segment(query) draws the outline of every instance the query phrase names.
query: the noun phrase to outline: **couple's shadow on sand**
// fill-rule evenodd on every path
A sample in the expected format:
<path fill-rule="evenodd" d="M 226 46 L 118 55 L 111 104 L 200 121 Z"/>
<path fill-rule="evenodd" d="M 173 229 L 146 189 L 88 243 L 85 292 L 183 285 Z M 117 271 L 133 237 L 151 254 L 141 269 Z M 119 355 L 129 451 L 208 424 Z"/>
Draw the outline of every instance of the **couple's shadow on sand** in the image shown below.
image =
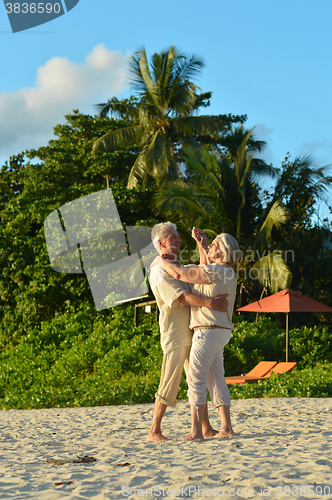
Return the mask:
<path fill-rule="evenodd" d="M 205 443 L 213 441 L 217 442 L 220 441 L 233 441 L 234 444 L 233 446 L 242 447 L 242 443 L 234 441 L 239 438 L 242 440 L 255 439 L 263 438 L 266 439 L 270 438 L 288 440 L 290 442 L 287 446 L 291 444 L 291 438 L 293 437 L 297 439 L 305 434 L 307 437 L 308 431 L 304 429 L 303 431 L 293 430 L 295 431 L 281 432 L 271 430 L 263 432 L 252 432 L 248 431 L 242 432 L 235 432 L 234 436 L 227 437 L 213 436 L 205 438 L 202 440 L 186 440 L 184 434 L 167 437 L 167 439 L 159 442 L 151 440 L 147 438 L 147 442 L 160 444 L 167 443 L 196 442 Z M 322 431 L 316 430 L 318 431 L 310 431 L 310 436 L 318 435 L 322 435 Z M 278 444 L 284 444 L 280 443 L 276 442 Z"/>

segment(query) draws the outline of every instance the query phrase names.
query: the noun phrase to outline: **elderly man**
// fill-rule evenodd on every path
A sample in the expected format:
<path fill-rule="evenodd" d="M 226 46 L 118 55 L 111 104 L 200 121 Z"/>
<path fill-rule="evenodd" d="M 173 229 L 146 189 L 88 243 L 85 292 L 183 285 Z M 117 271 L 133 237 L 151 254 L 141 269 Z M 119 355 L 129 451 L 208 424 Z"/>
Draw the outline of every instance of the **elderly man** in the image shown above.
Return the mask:
<path fill-rule="evenodd" d="M 225 312 L 227 308 L 227 295 L 211 298 L 199 296 L 190 292 L 188 283 L 177 280 L 166 273 L 160 265 L 156 265 L 151 268 L 150 279 L 150 285 L 155 296 L 160 313 L 159 319 L 161 336 L 161 346 L 164 353 L 160 384 L 156 394 L 154 413 L 151 427 L 148 436 L 151 441 L 163 441 L 167 439 L 161 432 L 161 422 L 167 407 L 176 405 L 176 399 L 184 367 L 187 372 L 192 336 L 192 332 L 189 327 L 190 313 L 190 306 L 204 307 Z M 181 241 L 176 230 L 176 225 L 169 222 L 157 224 L 152 230 L 151 236 L 153 244 L 160 255 L 171 261 L 176 261 L 177 256 L 180 252 L 180 245 Z M 202 429 L 204 437 L 209 437 L 218 433 L 210 425 L 208 417 L 207 404 L 203 413 Z"/>

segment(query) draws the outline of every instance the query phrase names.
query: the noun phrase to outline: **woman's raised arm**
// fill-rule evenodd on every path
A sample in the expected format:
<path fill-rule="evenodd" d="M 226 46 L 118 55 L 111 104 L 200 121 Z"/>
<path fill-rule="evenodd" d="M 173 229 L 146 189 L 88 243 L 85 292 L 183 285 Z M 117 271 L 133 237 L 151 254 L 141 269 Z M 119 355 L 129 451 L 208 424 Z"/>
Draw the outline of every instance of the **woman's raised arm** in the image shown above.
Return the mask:
<path fill-rule="evenodd" d="M 177 279 L 186 282 L 194 284 L 209 284 L 210 282 L 208 277 L 203 268 L 199 267 L 201 266 L 192 265 L 184 267 L 179 267 L 178 264 L 173 263 L 161 257 L 157 257 L 154 262 L 155 263 L 161 265 L 168 274 Z"/>
<path fill-rule="evenodd" d="M 208 256 L 208 239 L 205 233 L 200 229 L 193 227 L 191 236 L 196 241 L 198 246 L 200 259 L 200 263 L 201 265 L 206 264 L 211 264 L 211 262 Z"/>

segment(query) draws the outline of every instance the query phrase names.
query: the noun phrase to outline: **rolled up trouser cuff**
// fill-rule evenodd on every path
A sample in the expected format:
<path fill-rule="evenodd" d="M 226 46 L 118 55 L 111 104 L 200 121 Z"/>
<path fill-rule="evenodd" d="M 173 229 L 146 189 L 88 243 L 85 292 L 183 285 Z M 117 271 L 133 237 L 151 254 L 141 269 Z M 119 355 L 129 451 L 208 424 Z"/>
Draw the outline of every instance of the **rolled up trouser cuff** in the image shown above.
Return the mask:
<path fill-rule="evenodd" d="M 231 401 L 229 391 L 224 375 L 224 370 L 223 365 L 216 366 L 214 364 L 208 375 L 207 385 L 208 391 L 210 395 L 211 400 L 215 408 L 222 406 L 231 406 Z M 223 357 L 222 360 L 223 363 Z"/>
<path fill-rule="evenodd" d="M 171 402 L 168 400 L 163 399 L 156 391 L 155 395 L 155 399 L 156 399 L 163 404 L 170 407 L 175 407 L 177 402 Z"/>
<path fill-rule="evenodd" d="M 191 346 L 189 345 L 174 350 L 164 355 L 161 373 L 161 377 L 159 387 L 155 395 L 156 399 L 165 405 L 173 407 L 176 406 L 176 399 L 181 380 L 183 369 L 187 372 L 188 367 L 190 350 Z"/>

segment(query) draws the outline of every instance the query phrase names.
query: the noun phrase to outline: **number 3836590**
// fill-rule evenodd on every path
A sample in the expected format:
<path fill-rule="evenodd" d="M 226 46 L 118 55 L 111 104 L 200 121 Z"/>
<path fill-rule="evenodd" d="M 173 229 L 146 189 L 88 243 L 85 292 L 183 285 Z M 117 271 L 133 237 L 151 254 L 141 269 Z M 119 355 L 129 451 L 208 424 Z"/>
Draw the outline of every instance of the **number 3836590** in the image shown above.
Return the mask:
<path fill-rule="evenodd" d="M 40 14 L 45 13 L 49 14 L 53 12 L 56 14 L 60 13 L 61 9 L 61 5 L 58 3 L 53 4 L 49 3 L 21 3 L 23 4 L 17 3 L 6 3 L 6 12 L 9 14 L 13 13 L 16 14 L 22 13 L 25 14 L 29 13 L 32 14 L 38 13 Z"/>

